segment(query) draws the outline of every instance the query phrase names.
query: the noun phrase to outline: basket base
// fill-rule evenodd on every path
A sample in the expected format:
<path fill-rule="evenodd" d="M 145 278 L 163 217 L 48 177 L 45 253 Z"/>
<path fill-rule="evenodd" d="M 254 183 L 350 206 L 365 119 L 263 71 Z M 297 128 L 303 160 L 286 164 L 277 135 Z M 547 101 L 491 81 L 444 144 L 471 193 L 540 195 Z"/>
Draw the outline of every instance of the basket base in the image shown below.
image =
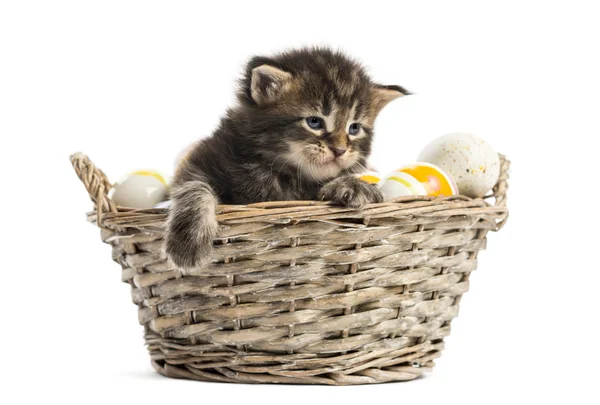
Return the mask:
<path fill-rule="evenodd" d="M 188 354 L 178 353 L 178 355 L 165 356 L 151 350 L 152 365 L 159 374 L 167 377 L 212 382 L 263 384 L 300 384 L 323 385 L 358 385 L 413 380 L 430 371 L 434 365 L 433 359 L 439 357 L 443 348 L 443 342 L 434 343 L 427 342 L 404 348 L 401 353 L 397 351 L 359 351 L 327 357 L 315 355 L 238 352 L 233 356 L 221 352 Z"/>
<path fill-rule="evenodd" d="M 271 375 L 242 373 L 229 370 L 219 369 L 220 374 L 214 374 L 215 370 L 190 372 L 183 366 L 175 366 L 159 361 L 152 361 L 152 366 L 159 374 L 170 378 L 185 379 L 208 382 L 240 383 L 247 384 L 283 384 L 306 385 L 333 385 L 338 386 L 371 384 L 392 382 L 409 381 L 420 377 L 426 372 L 430 372 L 435 363 L 429 362 L 426 366 L 418 367 L 404 366 L 405 371 L 391 371 L 373 368 L 364 370 L 364 375 L 334 375 L 306 378 L 295 378 Z"/>

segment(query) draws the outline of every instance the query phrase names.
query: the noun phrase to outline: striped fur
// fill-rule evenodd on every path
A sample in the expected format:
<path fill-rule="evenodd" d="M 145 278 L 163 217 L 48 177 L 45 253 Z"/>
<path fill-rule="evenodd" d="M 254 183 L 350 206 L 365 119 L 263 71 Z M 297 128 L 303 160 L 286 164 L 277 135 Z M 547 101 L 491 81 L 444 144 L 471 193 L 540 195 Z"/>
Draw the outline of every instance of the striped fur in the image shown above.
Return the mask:
<path fill-rule="evenodd" d="M 209 258 L 213 239 L 219 235 L 214 212 L 217 204 L 245 204 L 258 201 L 314 199 L 329 199 L 341 205 L 356 207 L 382 200 L 379 190 L 373 186 L 359 182 L 352 174 L 364 170 L 371 148 L 375 118 L 385 105 L 396 98 L 410 93 L 398 86 L 383 86 L 373 83 L 361 65 L 341 53 L 324 48 L 291 50 L 270 58 L 254 57 L 249 62 L 238 93 L 238 105 L 228 110 L 214 134 L 197 144 L 178 168 L 172 188 L 173 204 L 168 219 L 165 247 L 167 255 L 177 266 L 186 268 L 200 266 Z M 314 129 L 307 125 L 306 117 L 317 116 L 323 120 L 324 128 Z M 360 124 L 359 132 L 350 136 L 349 128 L 352 123 Z"/>

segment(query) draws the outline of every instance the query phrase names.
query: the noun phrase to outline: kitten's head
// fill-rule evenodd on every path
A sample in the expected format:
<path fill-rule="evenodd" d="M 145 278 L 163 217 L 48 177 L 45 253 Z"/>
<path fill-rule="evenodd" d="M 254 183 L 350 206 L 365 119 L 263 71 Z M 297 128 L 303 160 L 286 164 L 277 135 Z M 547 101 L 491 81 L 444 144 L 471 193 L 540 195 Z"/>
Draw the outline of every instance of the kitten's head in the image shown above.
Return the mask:
<path fill-rule="evenodd" d="M 343 170 L 363 165 L 371 150 L 375 118 L 384 106 L 394 99 L 409 93 L 400 86 L 384 86 L 373 83 L 361 65 L 340 53 L 323 48 L 288 51 L 270 58 L 256 57 L 249 62 L 245 76 L 241 83 L 239 98 L 242 105 L 249 114 L 253 140 L 273 151 L 276 157 L 297 168 L 306 176 L 316 181 L 320 181 L 335 177 Z"/>

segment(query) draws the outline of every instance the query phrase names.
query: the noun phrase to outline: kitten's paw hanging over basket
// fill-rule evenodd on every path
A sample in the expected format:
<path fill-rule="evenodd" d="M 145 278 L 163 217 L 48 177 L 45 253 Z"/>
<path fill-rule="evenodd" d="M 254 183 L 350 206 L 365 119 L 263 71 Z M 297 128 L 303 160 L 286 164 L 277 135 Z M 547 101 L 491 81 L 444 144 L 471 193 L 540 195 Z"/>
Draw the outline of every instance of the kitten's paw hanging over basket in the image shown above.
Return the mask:
<path fill-rule="evenodd" d="M 217 204 L 217 200 L 209 186 L 205 182 L 191 181 L 178 187 L 174 187 L 172 191 L 172 204 L 166 226 L 164 249 L 169 260 L 178 267 L 187 269 L 201 267 L 210 263 L 213 243 L 214 238 L 218 236 L 218 224 L 215 213 L 215 208 Z"/>
<path fill-rule="evenodd" d="M 322 200 L 329 200 L 339 205 L 347 207 L 358 208 L 370 203 L 378 203 L 383 201 L 383 194 L 376 185 L 365 183 L 353 175 L 347 175 L 335 179 L 324 185 L 319 192 L 319 198 Z"/>
<path fill-rule="evenodd" d="M 165 236 L 165 242 L 164 249 L 167 257 L 176 267 L 184 269 L 189 269 L 203 267 L 211 262 L 212 246 L 212 242 L 216 234 L 206 233 L 198 234 L 196 240 L 188 239 L 183 232 L 173 232 L 169 231 Z"/>

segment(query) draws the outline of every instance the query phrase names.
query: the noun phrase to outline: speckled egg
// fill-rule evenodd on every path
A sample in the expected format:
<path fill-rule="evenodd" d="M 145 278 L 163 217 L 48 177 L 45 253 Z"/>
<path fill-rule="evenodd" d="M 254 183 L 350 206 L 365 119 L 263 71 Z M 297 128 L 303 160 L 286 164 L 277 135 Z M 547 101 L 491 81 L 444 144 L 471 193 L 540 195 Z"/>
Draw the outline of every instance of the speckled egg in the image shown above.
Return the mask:
<path fill-rule="evenodd" d="M 470 197 L 483 197 L 497 182 L 500 170 L 499 156 L 489 144 L 477 136 L 467 133 L 450 133 L 434 140 L 426 146 L 419 156 L 420 161 L 428 162 L 438 166 L 449 174 L 455 181 L 460 194 Z"/>
<path fill-rule="evenodd" d="M 390 173 L 384 177 L 384 181 L 380 188 L 384 196 L 384 200 L 387 201 L 403 196 L 422 195 L 428 195 L 422 183 L 411 175 L 400 171 L 395 171 Z"/>
<path fill-rule="evenodd" d="M 418 162 L 413 164 L 407 165 L 400 168 L 396 171 L 410 175 L 421 183 L 425 191 L 425 195 L 440 197 L 449 196 L 458 194 L 458 189 L 451 176 L 439 167 L 433 164 L 425 162 Z"/>
<path fill-rule="evenodd" d="M 122 181 L 114 185 L 111 191 L 111 198 L 117 205 L 125 207 L 145 209 L 154 207 L 158 203 L 164 200 L 167 196 L 167 182 L 161 174 L 155 171 L 144 170 L 134 172 L 129 175 Z"/>

